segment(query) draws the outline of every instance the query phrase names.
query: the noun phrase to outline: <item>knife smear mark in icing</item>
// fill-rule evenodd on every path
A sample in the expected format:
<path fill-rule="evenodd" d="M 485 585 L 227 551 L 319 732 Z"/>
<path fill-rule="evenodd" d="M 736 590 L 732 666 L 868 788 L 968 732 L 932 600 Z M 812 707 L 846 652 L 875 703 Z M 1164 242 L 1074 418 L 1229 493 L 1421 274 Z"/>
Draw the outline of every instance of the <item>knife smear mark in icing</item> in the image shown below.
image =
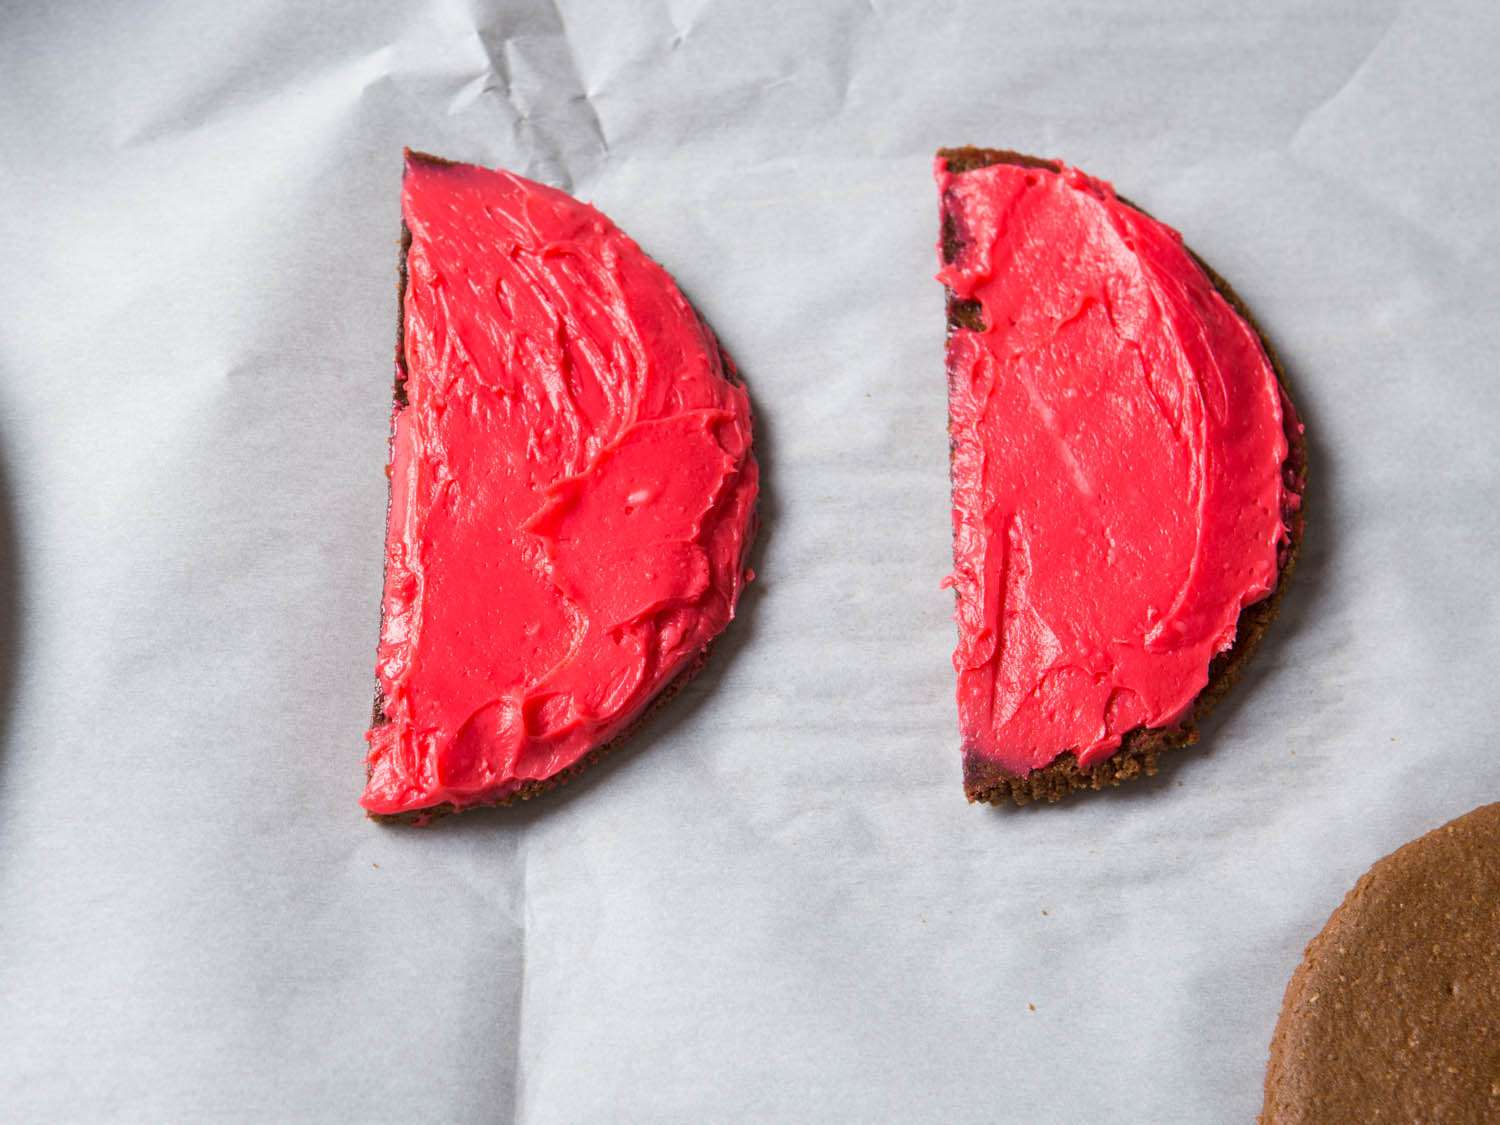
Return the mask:
<path fill-rule="evenodd" d="M 493 802 L 564 771 L 625 730 L 659 691 L 693 663 L 730 620 L 744 582 L 758 486 L 748 398 L 713 338 L 667 274 L 602 214 L 560 192 L 510 174 L 409 156 L 403 184 L 403 216 L 411 234 L 403 315 L 404 400 L 394 412 L 383 621 L 377 663 L 383 718 L 371 730 L 364 808 L 381 815 Z"/>
<path fill-rule="evenodd" d="M 1132 729 L 1169 727 L 1188 718 L 1215 656 L 1233 645 L 1240 611 L 1273 591 L 1299 497 L 1283 473 L 1289 450 L 1285 427 L 1298 425 L 1256 333 L 1220 294 L 1171 229 L 1118 200 L 1109 185 L 1063 165 L 1056 170 L 1000 163 L 953 174 L 940 156 L 936 167 L 949 253 L 938 276 L 964 310 L 948 344 L 954 523 L 958 698 L 964 749 L 1019 778 L 1071 751 L 1085 769 L 1111 756 Z"/>

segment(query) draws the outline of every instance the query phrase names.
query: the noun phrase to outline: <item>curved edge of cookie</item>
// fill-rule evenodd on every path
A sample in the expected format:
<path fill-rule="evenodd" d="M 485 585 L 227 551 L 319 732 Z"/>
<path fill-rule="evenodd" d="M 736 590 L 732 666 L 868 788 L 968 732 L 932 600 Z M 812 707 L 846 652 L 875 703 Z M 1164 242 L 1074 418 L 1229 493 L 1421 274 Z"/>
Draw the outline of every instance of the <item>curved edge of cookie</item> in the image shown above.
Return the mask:
<path fill-rule="evenodd" d="M 1308 1099 L 1298 1097 L 1292 1044 L 1297 1012 L 1320 998 L 1310 989 L 1323 957 L 1342 954 L 1357 941 L 1360 902 L 1376 892 L 1376 887 L 1392 870 L 1426 847 L 1436 838 L 1465 834 L 1500 830 L 1500 801 L 1477 807 L 1409 841 L 1374 862 L 1347 893 L 1307 945 L 1288 982 L 1268 1050 L 1262 1108 L 1256 1119 L 1259 1125 L 1271 1125 L 1298 1120 L 1319 1120 L 1318 1114 L 1299 1113 L 1292 1107 Z"/>
<path fill-rule="evenodd" d="M 692 657 L 684 668 L 649 699 L 641 712 L 614 738 L 590 751 L 573 764 L 546 779 L 524 782 L 517 788 L 498 800 L 457 806 L 449 802 L 398 814 L 365 813 L 369 819 L 377 822 L 422 827 L 453 814 L 479 808 L 504 807 L 539 796 L 564 785 L 624 743 L 702 671 L 718 638 L 724 636 L 722 631 Z M 408 375 L 404 347 L 405 321 L 404 308 L 409 276 L 407 262 L 412 233 L 403 218 L 400 229 L 396 306 L 397 324 L 391 429 L 388 439 L 387 468 L 392 457 L 389 443 L 394 441 L 396 416 L 408 405 L 405 386 Z M 718 347 L 725 378 L 737 386 L 747 386 L 738 368 L 694 303 L 686 302 Z M 760 529 L 759 496 L 750 514 L 740 566 L 747 567 Z M 384 696 L 377 676 L 372 704 L 371 728 L 383 725 L 388 721 L 384 711 Z M 457 162 L 408 149 L 404 153 L 406 159 L 445 165 Z M 385 556 L 384 544 L 389 528 L 392 493 L 388 476 L 386 517 L 382 527 L 382 560 Z M 383 560 L 381 581 L 382 601 L 380 625 L 383 631 L 385 573 Z M 755 457 L 753 442 L 754 415 L 752 410 L 752 444 L 749 456 Z M 372 772 L 366 757 L 366 782 Z M 733 626 L 733 615 L 725 628 Z"/>
<path fill-rule="evenodd" d="M 642 712 L 611 740 L 590 751 L 576 762 L 548 778 L 525 782 L 499 799 L 459 806 L 450 802 L 398 814 L 366 813 L 369 819 L 383 823 L 422 827 L 457 813 L 483 808 L 506 807 L 541 795 L 563 786 L 625 743 L 660 710 L 679 694 L 701 672 L 707 661 L 713 646 L 712 642 L 698 652 L 688 665 L 649 700 Z"/>
<path fill-rule="evenodd" d="M 1079 790 L 1103 790 L 1157 773 L 1160 755 L 1198 741 L 1197 726 L 1229 692 L 1277 614 L 1300 552 L 1306 520 L 1307 449 L 1305 432 L 1296 424 L 1283 424 L 1289 446 L 1283 469 L 1296 483 L 1301 503 L 1288 522 L 1288 538 L 1279 561 L 1277 585 L 1266 597 L 1241 609 L 1233 645 L 1211 661 L 1208 682 L 1196 698 L 1190 716 L 1172 727 L 1138 728 L 1126 734 L 1118 751 L 1093 767 L 1081 767 L 1074 752 L 1066 752 L 1044 767 L 1016 777 L 998 764 L 964 756 L 964 790 L 970 803 L 1025 805 L 1037 800 L 1054 803 Z M 1243 300 L 1215 270 L 1184 244 L 1190 256 L 1228 303 L 1255 332 L 1278 380 L 1284 400 L 1292 406 L 1292 423 L 1299 419 L 1283 362 Z M 963 146 L 937 150 L 951 172 L 961 173 L 1001 162 L 1059 172 L 1062 162 L 1007 150 Z M 947 334 L 961 327 L 974 328 L 972 303 L 959 300 L 949 289 L 947 296 Z M 956 234 L 946 221 L 939 237 L 944 260 L 951 263 L 957 252 Z M 1120 195 L 1119 201 L 1149 217 L 1149 212 Z M 950 439 L 950 475 L 953 447 Z"/>
<path fill-rule="evenodd" d="M 1259 1125 L 1274 1125 L 1280 1117 L 1280 1095 L 1286 1084 L 1287 1042 L 1291 1036 L 1289 1014 L 1299 1009 L 1307 1000 L 1310 976 L 1325 947 L 1336 944 L 1341 940 L 1346 918 L 1345 910 L 1365 895 L 1377 870 L 1386 861 L 1382 859 L 1364 873 L 1347 893 L 1304 949 L 1302 955 L 1287 984 L 1269 1048 L 1263 1088 L 1263 1105 L 1256 1119 Z"/>

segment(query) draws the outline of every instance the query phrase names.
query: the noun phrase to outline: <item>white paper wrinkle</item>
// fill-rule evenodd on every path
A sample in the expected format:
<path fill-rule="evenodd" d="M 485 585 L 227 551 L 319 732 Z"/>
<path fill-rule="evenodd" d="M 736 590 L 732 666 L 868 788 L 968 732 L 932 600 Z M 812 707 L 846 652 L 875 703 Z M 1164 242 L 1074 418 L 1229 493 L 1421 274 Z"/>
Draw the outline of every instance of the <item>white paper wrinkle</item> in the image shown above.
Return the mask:
<path fill-rule="evenodd" d="M 682 0 L 667 0 L 661 6 L 665 12 L 669 23 L 673 30 L 673 34 L 667 44 L 669 50 L 676 50 L 685 45 L 689 37 L 700 22 L 703 13 L 713 5 L 713 0 L 697 0 L 689 5 L 684 12 Z"/>
<path fill-rule="evenodd" d="M 1400 25 L 1405 14 L 1405 3 L 1400 3 L 1393 11 L 1383 31 L 1338 87 L 1318 104 L 1306 111 L 1288 142 L 1288 147 L 1293 150 L 1300 149 L 1304 138 L 1310 129 L 1315 128 L 1323 117 L 1336 106 L 1352 97 L 1356 97 L 1359 84 L 1371 69 L 1373 63 L 1378 59 Z"/>
<path fill-rule="evenodd" d="M 479 92 L 495 92 L 503 98 L 520 140 L 533 154 L 527 164 L 536 176 L 569 190 L 584 172 L 608 157 L 610 149 L 603 125 L 556 4 L 552 3 L 538 18 L 538 25 L 512 29 L 503 18 L 473 29 L 488 64 L 489 75 L 478 87 Z"/>
<path fill-rule="evenodd" d="M 570 64 L 571 74 L 576 91 L 572 96 L 574 102 L 581 101 L 588 114 L 588 120 L 600 147 L 602 156 L 609 156 L 609 143 L 587 79 L 581 68 L 576 48 L 568 33 L 567 25 L 557 0 L 549 0 L 555 13 L 566 58 Z"/>

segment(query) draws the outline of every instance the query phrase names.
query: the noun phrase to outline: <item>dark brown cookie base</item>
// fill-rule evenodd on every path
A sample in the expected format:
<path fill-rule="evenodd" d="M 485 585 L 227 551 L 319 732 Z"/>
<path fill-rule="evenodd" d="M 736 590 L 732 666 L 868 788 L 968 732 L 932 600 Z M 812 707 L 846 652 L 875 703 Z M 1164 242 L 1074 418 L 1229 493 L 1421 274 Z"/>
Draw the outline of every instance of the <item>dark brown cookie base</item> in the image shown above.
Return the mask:
<path fill-rule="evenodd" d="M 713 646 L 710 641 L 676 677 L 663 686 L 634 720 L 611 741 L 592 750 L 569 767 L 546 779 L 525 782 L 499 800 L 460 806 L 447 803 L 399 814 L 366 813 L 374 821 L 424 826 L 439 818 L 474 808 L 507 806 L 540 795 L 565 784 L 627 740 L 658 710 L 676 696 L 705 665 Z M 403 221 L 401 225 L 398 261 L 397 324 L 391 441 L 394 437 L 395 415 L 407 405 L 404 339 L 404 308 L 408 277 L 407 258 L 411 242 L 411 232 Z M 387 722 L 382 691 L 377 680 L 372 711 L 372 726 L 380 726 Z M 729 354 L 720 349 L 726 378 L 735 383 L 743 382 Z M 442 165 L 456 163 L 446 159 L 407 149 L 407 158 Z M 747 555 L 757 532 L 757 515 L 752 512 L 745 545 Z M 391 493 L 388 480 L 386 524 L 390 518 Z M 384 612 L 382 603 L 381 630 L 384 624 Z"/>
<path fill-rule="evenodd" d="M 1208 683 L 1195 701 L 1189 717 L 1170 728 L 1138 728 L 1126 734 L 1119 751 L 1091 768 L 1080 767 L 1075 753 L 1067 752 L 1046 766 L 1018 777 L 996 764 L 966 753 L 964 763 L 964 791 L 971 802 L 1024 805 L 1037 800 L 1055 802 L 1080 789 L 1098 790 L 1157 773 L 1157 758 L 1164 752 L 1194 743 L 1199 738 L 1196 726 L 1229 690 L 1277 613 L 1299 553 L 1305 525 L 1306 446 L 1303 434 L 1288 426 L 1289 453 L 1283 469 L 1296 483 L 1304 503 L 1288 520 L 1289 539 L 1281 554 L 1277 585 L 1269 596 L 1241 610 L 1233 646 L 1212 660 Z M 938 150 L 952 172 L 959 173 L 999 163 L 1059 171 L 1060 163 L 1007 150 L 964 147 Z M 1284 366 L 1242 300 L 1216 272 L 1195 254 L 1191 255 L 1225 299 L 1257 333 L 1287 400 L 1291 401 Z M 959 328 L 982 329 L 974 302 L 960 300 L 950 291 L 947 296 L 948 334 Z M 953 262 L 959 251 L 956 230 L 946 221 L 940 236 L 944 262 Z"/>
<path fill-rule="evenodd" d="M 1481 807 L 1408 844 L 1376 863 L 1357 883 L 1310 944 L 1290 980 L 1269 1053 L 1261 1122 L 1265 1125 L 1313 1125 L 1325 1122 L 1420 1122 L 1475 1123 L 1500 1121 L 1500 803 Z"/>

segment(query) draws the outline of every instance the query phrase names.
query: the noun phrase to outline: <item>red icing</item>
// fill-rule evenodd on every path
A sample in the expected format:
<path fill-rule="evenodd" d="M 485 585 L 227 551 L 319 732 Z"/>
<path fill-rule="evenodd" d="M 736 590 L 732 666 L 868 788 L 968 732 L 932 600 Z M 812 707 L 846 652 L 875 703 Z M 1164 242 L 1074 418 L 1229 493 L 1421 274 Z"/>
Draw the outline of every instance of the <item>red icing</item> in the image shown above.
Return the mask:
<path fill-rule="evenodd" d="M 1232 644 L 1240 611 L 1273 591 L 1297 493 L 1285 469 L 1294 418 L 1256 333 L 1226 302 L 1171 229 L 1118 200 L 1110 186 L 1063 165 L 1059 171 L 999 164 L 954 174 L 939 157 L 936 168 L 944 222 L 962 249 L 938 277 L 960 299 L 976 302 L 985 330 L 955 329 L 948 344 L 958 641 L 954 658 L 963 749 L 1019 777 L 1073 750 L 1085 768 L 1110 756 L 1133 727 L 1169 727 L 1183 719 L 1206 684 L 1211 659 Z"/>
<path fill-rule="evenodd" d="M 510 174 L 407 155 L 402 214 L 411 233 L 404 312 L 405 405 L 395 409 L 391 445 L 391 496 L 378 676 L 386 721 L 370 730 L 365 809 L 384 814 L 495 801 L 525 782 L 549 778 L 617 735 L 729 623 L 743 584 L 758 484 L 747 393 L 727 375 L 718 345 L 664 270 L 598 211 L 558 191 Z"/>

